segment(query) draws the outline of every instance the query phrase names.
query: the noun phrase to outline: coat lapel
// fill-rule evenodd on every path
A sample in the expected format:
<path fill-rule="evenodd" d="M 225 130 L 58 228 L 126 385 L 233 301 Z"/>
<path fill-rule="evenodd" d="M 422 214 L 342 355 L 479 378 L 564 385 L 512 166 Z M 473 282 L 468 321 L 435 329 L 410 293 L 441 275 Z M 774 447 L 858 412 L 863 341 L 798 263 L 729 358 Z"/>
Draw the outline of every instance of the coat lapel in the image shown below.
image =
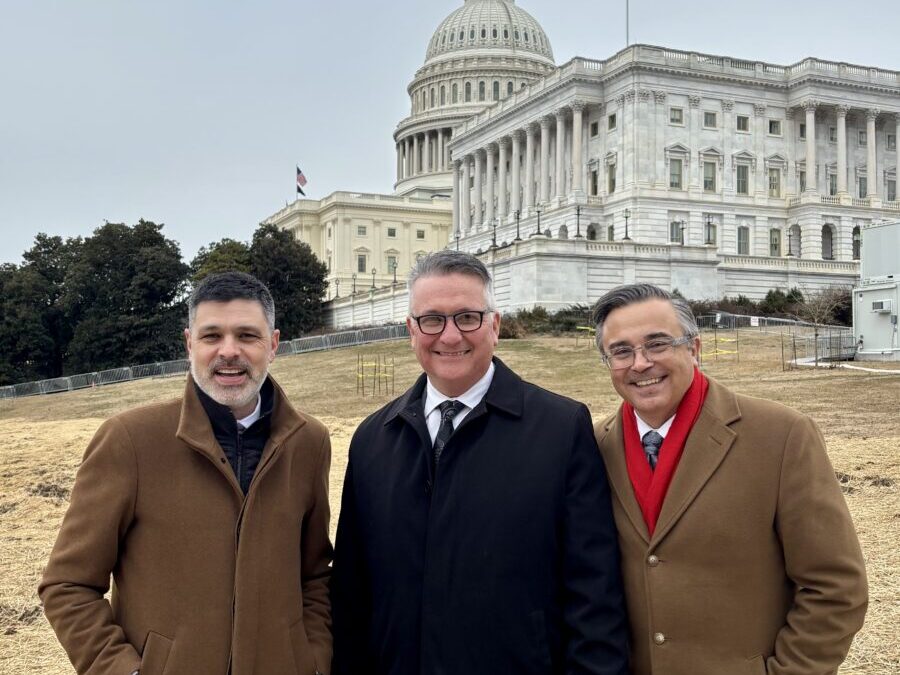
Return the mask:
<path fill-rule="evenodd" d="M 628 474 L 626 463 L 623 430 L 621 417 L 622 412 L 621 407 L 615 416 L 598 426 L 597 440 L 606 466 L 607 475 L 613 491 L 622 508 L 635 530 L 647 544 L 650 540 L 648 530 L 639 505 L 636 500 L 633 487 Z"/>
<path fill-rule="evenodd" d="M 708 393 L 700 414 L 687 439 L 684 450 L 665 498 L 652 540 L 652 546 L 657 545 L 668 533 L 694 500 L 725 458 L 737 435 L 728 425 L 741 417 L 734 394 L 710 378 Z"/>

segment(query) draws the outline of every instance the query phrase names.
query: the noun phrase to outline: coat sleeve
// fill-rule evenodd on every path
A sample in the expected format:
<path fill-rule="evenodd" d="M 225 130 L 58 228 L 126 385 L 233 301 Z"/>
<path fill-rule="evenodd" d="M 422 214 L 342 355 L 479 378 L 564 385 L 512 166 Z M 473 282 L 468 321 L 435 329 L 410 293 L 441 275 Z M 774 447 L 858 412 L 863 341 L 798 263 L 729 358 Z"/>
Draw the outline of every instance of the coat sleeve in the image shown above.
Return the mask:
<path fill-rule="evenodd" d="M 135 647 L 129 643 L 122 628 L 115 621 L 111 605 L 104 596 L 109 589 L 111 573 L 117 563 L 119 548 L 132 522 L 137 485 L 137 471 L 132 443 L 123 423 L 115 418 L 103 424 L 92 439 L 76 476 L 69 506 L 38 590 L 47 617 L 78 674 L 131 673 L 139 668 L 141 660 Z"/>
<path fill-rule="evenodd" d="M 769 675 L 818 675 L 836 672 L 848 651 L 855 633 L 861 628 L 867 606 L 867 585 L 864 561 L 852 521 L 826 452 L 824 439 L 812 420 L 802 416 L 792 425 L 783 454 L 776 527 L 783 547 L 786 571 L 796 590 L 784 626 L 777 635 L 773 655 L 766 661 Z"/>
<path fill-rule="evenodd" d="M 572 425 L 571 445 L 566 472 L 563 579 L 564 587 L 564 616 L 568 637 L 566 648 L 566 675 L 625 675 L 628 671 L 628 652 L 624 596 L 619 559 L 619 550 L 606 473 L 593 432 L 589 412 L 581 405 Z"/>
<path fill-rule="evenodd" d="M 331 593 L 334 622 L 334 655 L 332 675 L 356 675 L 373 671 L 368 649 L 371 596 L 368 585 L 363 543 L 353 477 L 353 447 L 356 441 L 351 442 L 350 457 L 344 481 L 340 514 L 337 531 Z"/>
<path fill-rule="evenodd" d="M 329 499 L 329 476 L 331 460 L 330 439 L 326 431 L 320 449 L 320 460 L 313 479 L 314 496 L 312 509 L 306 514 L 301 543 L 301 576 L 304 625 L 318 670 L 327 674 L 332 656 L 331 614 L 329 592 L 329 583 L 332 549 L 329 537 L 330 514 Z"/>

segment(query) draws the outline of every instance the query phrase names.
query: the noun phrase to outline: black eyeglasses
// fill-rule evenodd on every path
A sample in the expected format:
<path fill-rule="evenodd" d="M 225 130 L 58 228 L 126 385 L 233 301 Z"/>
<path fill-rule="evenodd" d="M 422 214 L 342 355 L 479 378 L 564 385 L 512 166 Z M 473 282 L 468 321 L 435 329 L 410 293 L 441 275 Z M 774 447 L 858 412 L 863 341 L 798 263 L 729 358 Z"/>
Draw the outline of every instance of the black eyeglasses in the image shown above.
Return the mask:
<path fill-rule="evenodd" d="M 602 354 L 602 360 L 610 370 L 620 370 L 629 368 L 634 364 L 636 352 L 641 351 L 645 360 L 652 362 L 665 357 L 671 350 L 680 345 L 689 343 L 694 339 L 695 335 L 688 335 L 678 338 L 657 338 L 646 342 L 636 347 L 622 346 L 611 349 L 609 354 Z"/>
<path fill-rule="evenodd" d="M 427 335 L 436 335 L 442 333 L 446 326 L 447 319 L 452 318 L 455 325 L 460 332 L 472 332 L 477 330 L 482 326 L 484 315 L 492 312 L 493 310 L 476 311 L 472 310 L 465 310 L 452 315 L 434 314 L 426 314 L 412 317 L 416 322 L 421 332 Z"/>

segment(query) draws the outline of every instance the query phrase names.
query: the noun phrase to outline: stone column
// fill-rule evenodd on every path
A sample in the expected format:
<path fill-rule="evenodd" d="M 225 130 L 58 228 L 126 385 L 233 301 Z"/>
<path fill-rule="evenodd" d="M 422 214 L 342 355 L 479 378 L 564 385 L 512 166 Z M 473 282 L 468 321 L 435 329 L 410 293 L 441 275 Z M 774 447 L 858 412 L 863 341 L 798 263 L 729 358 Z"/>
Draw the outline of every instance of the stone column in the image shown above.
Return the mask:
<path fill-rule="evenodd" d="M 757 197 L 764 197 L 768 195 L 768 183 L 767 168 L 765 160 L 765 141 L 768 132 L 766 115 L 767 109 L 765 105 L 761 104 L 754 104 L 754 110 L 756 125 L 754 144 L 757 158 L 755 184 L 755 193 Z"/>
<path fill-rule="evenodd" d="M 474 207 L 474 215 L 473 230 L 480 231 L 483 225 L 482 194 L 483 166 L 484 156 L 483 151 L 479 149 L 474 152 L 474 189 L 473 193 Z"/>
<path fill-rule="evenodd" d="M 690 173 L 690 181 L 689 185 L 690 189 L 695 191 L 702 190 L 701 177 L 702 166 L 699 160 L 699 130 L 701 125 L 700 112 L 699 108 L 701 100 L 699 96 L 694 95 L 689 96 L 690 118 L 690 146 L 692 153 L 689 163 Z"/>
<path fill-rule="evenodd" d="M 510 194 L 510 213 L 517 211 L 521 211 L 521 202 L 520 198 L 521 186 L 520 173 L 521 151 L 521 142 L 522 130 L 515 130 L 512 135 L 511 177 Z"/>
<path fill-rule="evenodd" d="M 461 208 L 462 212 L 461 216 L 462 230 L 464 234 L 469 234 L 471 227 L 471 222 L 470 218 L 471 210 L 471 198 L 470 185 L 471 165 L 472 159 L 470 155 L 463 158 L 462 195 Z"/>
<path fill-rule="evenodd" d="M 489 144 L 485 149 L 486 155 L 486 179 L 485 222 L 490 224 L 494 217 L 494 150 L 493 145 Z"/>
<path fill-rule="evenodd" d="M 424 152 L 423 165 L 422 169 L 423 173 L 431 173 L 431 131 L 426 131 L 424 135 Z"/>
<path fill-rule="evenodd" d="M 837 194 L 843 196 L 848 194 L 847 185 L 848 168 L 847 165 L 847 147 L 846 120 L 850 107 L 846 105 L 836 105 L 837 123 Z M 807 126 L 807 138 L 809 143 L 809 129 Z"/>
<path fill-rule="evenodd" d="M 529 213 L 534 205 L 534 139 L 535 125 L 529 124 L 525 128 L 526 142 L 525 181 L 524 192 L 525 202 L 524 207 Z"/>
<path fill-rule="evenodd" d="M 461 178 L 460 180 L 461 164 L 458 160 L 453 162 L 453 180 L 452 216 L 453 229 L 451 235 L 454 236 L 459 231 L 461 235 L 460 222 Z"/>
<path fill-rule="evenodd" d="M 498 196 L 498 211 L 497 215 L 501 223 L 507 218 L 507 171 L 506 167 L 508 156 L 508 152 L 509 141 L 508 137 L 503 137 L 498 140 L 499 149 L 497 198 Z"/>
<path fill-rule="evenodd" d="M 539 184 L 540 188 L 539 193 L 540 203 L 546 203 L 549 199 L 549 154 L 550 138 L 549 134 L 550 124 L 550 117 L 543 117 L 540 121 L 540 131 L 541 135 L 540 144 L 540 171 Z"/>
<path fill-rule="evenodd" d="M 584 171 L 582 154 L 583 136 L 583 113 L 585 106 L 584 102 L 576 101 L 572 104 L 573 117 L 572 136 L 572 150 L 571 154 L 572 162 L 572 193 L 577 197 L 582 196 L 584 192 L 583 185 L 583 175 Z"/>
<path fill-rule="evenodd" d="M 817 182 L 815 118 L 818 102 L 814 100 L 807 100 L 803 105 L 805 110 L 807 142 L 806 146 L 806 192 L 818 192 L 818 187 Z"/>
<path fill-rule="evenodd" d="M 879 196 L 878 184 L 877 157 L 876 120 L 880 111 L 876 109 L 869 109 L 866 111 L 867 127 L 867 161 L 866 165 L 867 181 L 867 197 L 874 198 Z"/>
<path fill-rule="evenodd" d="M 411 175 L 417 175 L 419 172 L 419 135 L 414 133 L 413 138 L 413 149 L 412 166 Z"/>
<path fill-rule="evenodd" d="M 556 111 L 556 136 L 555 191 L 555 197 L 558 199 L 564 196 L 565 179 L 564 174 L 565 123 L 566 113 L 565 109 L 560 109 Z"/>

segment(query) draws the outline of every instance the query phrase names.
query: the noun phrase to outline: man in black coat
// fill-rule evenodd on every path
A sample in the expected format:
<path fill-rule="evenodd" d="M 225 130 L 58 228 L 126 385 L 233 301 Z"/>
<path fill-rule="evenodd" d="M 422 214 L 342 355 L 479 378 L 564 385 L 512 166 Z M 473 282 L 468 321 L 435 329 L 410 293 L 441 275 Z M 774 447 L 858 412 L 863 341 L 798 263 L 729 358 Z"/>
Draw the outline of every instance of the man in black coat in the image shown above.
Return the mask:
<path fill-rule="evenodd" d="M 499 336 L 500 316 L 494 309 L 490 275 L 477 257 L 443 250 L 420 259 L 410 276 L 410 316 L 407 320 L 413 348 L 424 373 L 409 391 L 365 420 L 353 437 L 343 493 L 331 586 L 335 656 L 332 675 L 610 675 L 627 673 L 626 627 L 617 542 L 606 478 L 586 407 L 524 381 L 492 355 Z"/>

